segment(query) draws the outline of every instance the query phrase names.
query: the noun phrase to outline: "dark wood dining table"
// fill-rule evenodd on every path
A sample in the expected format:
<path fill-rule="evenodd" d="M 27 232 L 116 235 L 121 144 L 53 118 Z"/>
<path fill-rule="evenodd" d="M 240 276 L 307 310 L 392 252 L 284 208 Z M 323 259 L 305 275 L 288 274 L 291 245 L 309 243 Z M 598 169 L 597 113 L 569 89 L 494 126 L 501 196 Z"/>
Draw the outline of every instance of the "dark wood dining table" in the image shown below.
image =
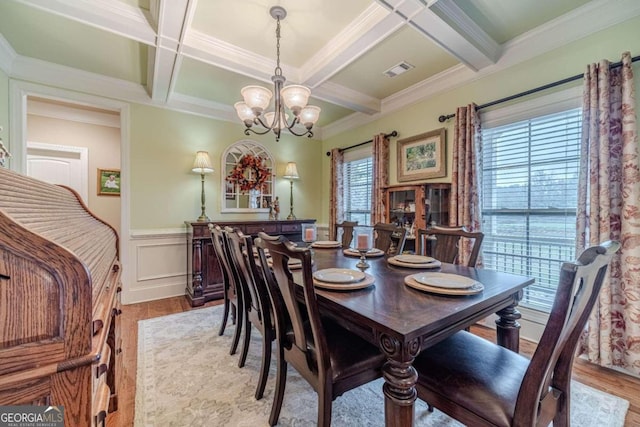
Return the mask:
<path fill-rule="evenodd" d="M 461 296 L 446 296 L 429 293 L 406 286 L 404 280 L 406 276 L 427 270 L 399 267 L 388 264 L 385 257 L 368 258 L 369 268 L 364 271 L 374 277 L 374 284 L 364 289 L 348 291 L 327 290 L 316 288 L 321 312 L 338 320 L 342 325 L 380 348 L 387 355 L 387 361 L 383 367 L 385 404 L 385 425 L 397 427 L 414 426 L 414 420 L 416 393 L 415 386 L 417 374 L 412 365 L 415 358 L 422 350 L 494 313 L 498 314 L 497 327 L 497 340 L 499 344 L 514 351 L 518 352 L 520 314 L 516 308 L 525 287 L 533 283 L 534 279 L 485 269 L 445 264 L 433 271 L 467 276 L 483 284 L 484 289 L 480 294 Z M 342 249 L 314 248 L 314 270 L 329 268 L 344 268 L 355 269 L 358 258 L 344 255 Z"/>

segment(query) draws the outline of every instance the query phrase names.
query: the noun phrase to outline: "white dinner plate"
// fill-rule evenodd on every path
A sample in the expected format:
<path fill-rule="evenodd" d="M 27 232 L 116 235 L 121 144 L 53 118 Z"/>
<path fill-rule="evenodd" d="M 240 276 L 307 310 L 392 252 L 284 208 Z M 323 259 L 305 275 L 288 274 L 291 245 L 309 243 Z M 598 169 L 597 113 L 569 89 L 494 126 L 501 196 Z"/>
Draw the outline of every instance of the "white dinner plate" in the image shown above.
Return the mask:
<path fill-rule="evenodd" d="M 384 256 L 384 252 L 382 250 L 375 248 L 374 248 L 370 250 L 365 254 L 365 257 L 377 257 Z M 343 250 L 343 254 L 350 256 L 355 256 L 360 257 L 360 252 L 352 248 L 348 248 Z"/>
<path fill-rule="evenodd" d="M 341 243 L 337 241 L 333 241 L 330 240 L 326 241 L 317 241 L 313 242 L 311 246 L 315 248 L 336 248 L 341 247 Z"/>
<path fill-rule="evenodd" d="M 366 288 L 370 286 L 374 283 L 374 277 L 364 272 L 365 276 L 363 280 L 357 282 L 349 283 L 336 283 L 324 282 L 319 280 L 315 278 L 313 280 L 315 287 L 328 290 L 341 291 L 346 291 L 362 289 Z"/>
<path fill-rule="evenodd" d="M 334 283 L 352 283 L 361 281 L 365 279 L 365 273 L 361 271 L 339 268 L 328 268 L 313 272 L 313 277 L 318 280 L 323 282 Z"/>
<path fill-rule="evenodd" d="M 290 259 L 288 263 L 289 268 L 292 269 L 301 269 L 302 267 L 302 261 L 298 259 Z M 272 258 L 268 257 L 267 261 L 270 267 L 272 267 L 273 263 L 273 262 Z M 313 265 L 313 260 L 312 263 Z"/>
<path fill-rule="evenodd" d="M 480 293 L 484 290 L 484 286 L 480 282 L 475 282 L 471 287 L 465 288 L 446 288 L 426 285 L 415 280 L 415 275 L 410 275 L 405 277 L 404 281 L 405 285 L 418 290 L 436 294 L 457 296 L 474 295 Z M 421 273 L 417 275 L 423 274 Z"/>
<path fill-rule="evenodd" d="M 390 264 L 396 266 L 417 269 L 430 269 L 437 268 L 441 267 L 441 262 L 435 259 L 431 262 L 423 263 L 420 264 L 416 263 L 410 263 L 399 261 L 396 256 L 387 258 L 387 262 Z"/>
<path fill-rule="evenodd" d="M 463 289 L 471 287 L 478 282 L 470 278 L 460 275 L 436 272 L 431 272 L 427 273 L 413 274 L 414 279 L 419 283 L 434 287 L 453 289 Z"/>
<path fill-rule="evenodd" d="M 436 260 L 434 258 L 420 255 L 406 254 L 402 254 L 397 256 L 396 254 L 395 259 L 401 262 L 406 263 L 424 264 L 432 262 Z"/>

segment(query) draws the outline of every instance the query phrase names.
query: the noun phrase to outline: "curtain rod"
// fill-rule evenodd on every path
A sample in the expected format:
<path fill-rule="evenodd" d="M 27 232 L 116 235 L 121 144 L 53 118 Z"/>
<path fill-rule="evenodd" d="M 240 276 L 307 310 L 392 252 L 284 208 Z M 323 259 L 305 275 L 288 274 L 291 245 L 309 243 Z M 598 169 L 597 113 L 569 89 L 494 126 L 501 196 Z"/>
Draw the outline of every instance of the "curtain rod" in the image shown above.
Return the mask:
<path fill-rule="evenodd" d="M 489 107 L 505 102 L 522 97 L 541 91 L 558 86 L 580 79 L 584 77 L 584 73 L 576 75 L 554 82 L 519 93 L 493 101 L 476 107 L 476 110 L 480 110 Z M 455 117 L 455 113 L 439 116 L 438 121 L 442 123 L 451 118 Z M 622 66 L 622 61 L 610 64 L 610 68 L 617 68 Z M 640 56 L 636 56 L 630 59 L 633 62 L 640 60 Z"/>
<path fill-rule="evenodd" d="M 351 149 L 373 142 L 372 138 L 371 140 L 366 141 L 353 145 L 344 148 L 340 148 L 338 152 L 342 152 Z M 390 133 L 385 135 L 386 138 L 391 137 L 397 137 L 399 133 L 395 130 Z M 331 152 L 327 150 L 326 154 L 327 156 L 331 156 Z"/>

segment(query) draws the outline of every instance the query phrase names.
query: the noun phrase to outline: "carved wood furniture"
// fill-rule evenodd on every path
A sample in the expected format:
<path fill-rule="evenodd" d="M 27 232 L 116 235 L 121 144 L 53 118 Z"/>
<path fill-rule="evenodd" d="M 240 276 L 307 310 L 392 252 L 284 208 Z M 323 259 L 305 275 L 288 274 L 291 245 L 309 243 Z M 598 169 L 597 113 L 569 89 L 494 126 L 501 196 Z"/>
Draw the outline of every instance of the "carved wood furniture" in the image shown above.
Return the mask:
<path fill-rule="evenodd" d="M 217 224 L 223 227 L 227 226 L 239 229 L 242 233 L 256 237 L 258 232 L 264 232 L 271 235 L 283 235 L 292 241 L 298 242 L 302 240 L 301 232 L 303 223 L 315 223 L 315 219 L 299 219 L 295 220 L 267 220 L 245 221 L 189 221 L 185 222 L 187 230 L 187 260 L 188 274 L 185 295 L 192 307 L 200 306 L 209 301 L 223 298 L 224 289 L 222 271 L 212 245 L 211 236 L 209 229 L 209 224 Z"/>
<path fill-rule="evenodd" d="M 220 264 L 223 280 L 223 288 L 224 308 L 223 319 L 218 334 L 223 336 L 229 317 L 235 325 L 230 352 L 231 356 L 236 353 L 241 334 L 246 316 L 243 315 L 243 294 L 238 284 L 237 274 L 232 269 L 228 245 L 228 241 L 221 226 L 211 224 L 210 229 L 214 252 Z"/>
<path fill-rule="evenodd" d="M 358 225 L 358 221 L 344 221 L 341 223 L 336 223 L 334 226 L 334 232 L 333 234 L 335 238 L 341 237 L 341 244 L 342 248 L 345 249 L 349 248 L 353 239 L 353 235 L 354 227 Z M 339 230 L 343 231 L 341 236 L 340 235 Z"/>
<path fill-rule="evenodd" d="M 539 344 L 531 360 L 514 353 L 467 332 L 461 331 L 425 351 L 416 358 L 414 365 L 418 373 L 416 388 L 420 398 L 467 425 L 476 426 L 548 426 L 553 420 L 553 426 L 569 426 L 570 388 L 571 373 L 578 340 L 599 293 L 610 259 L 620 246 L 618 242 L 607 242 L 599 246 L 592 247 L 583 252 L 576 263 L 567 262 L 562 265 L 554 304 Z"/>
<path fill-rule="evenodd" d="M 391 252 L 399 254 L 403 252 L 406 238 L 406 228 L 394 224 L 378 223 L 373 226 L 375 235 L 374 247 L 381 250 L 386 253 L 391 253 Z"/>
<path fill-rule="evenodd" d="M 318 394 L 318 427 L 329 427 L 331 423 L 332 401 L 344 393 L 380 377 L 385 357 L 375 346 L 344 328 L 337 322 L 321 318 L 313 282 L 311 252 L 308 248 L 298 248 L 280 236 L 276 237 L 262 234 L 256 242 L 260 256 L 262 269 L 268 285 L 275 314 L 278 356 L 276 386 L 269 423 L 272 426 L 277 424 L 284 395 L 288 364 L 298 371 Z M 288 266 L 289 259 L 300 260 L 302 267 L 302 282 L 295 283 Z M 270 269 L 263 250 L 268 249 L 273 261 L 273 275 Z M 299 301 L 297 296 L 300 291 L 303 296 Z"/>
<path fill-rule="evenodd" d="M 240 358 L 240 366 L 244 366 L 249 348 L 252 326 L 259 330 L 262 337 L 262 352 L 260 374 L 255 394 L 257 400 L 262 399 L 268 376 L 272 351 L 272 344 L 275 339 L 275 325 L 273 320 L 270 296 L 261 271 L 258 267 L 254 251 L 253 238 L 243 234 L 238 230 L 233 230 L 227 227 L 223 230 L 227 237 L 233 261 L 236 268 L 243 295 L 245 333 Z"/>
<path fill-rule="evenodd" d="M 357 291 L 343 292 L 315 289 L 321 315 L 334 318 L 339 324 L 379 347 L 388 357 L 382 371 L 386 382 L 384 389 L 386 426 L 414 426 L 415 383 L 417 376 L 413 363 L 416 356 L 422 351 L 493 313 L 497 313 L 500 318 L 496 321 L 498 344 L 514 351 L 518 351 L 519 330 L 517 305 L 523 289 L 534 282 L 532 278 L 444 263 L 439 271 L 471 277 L 484 285 L 483 293 L 462 297 L 437 295 L 419 291 L 404 285 L 404 278 L 417 270 L 389 266 L 385 257 L 366 259 L 370 266 L 365 272 L 375 277 L 374 286 Z M 358 259 L 345 256 L 340 249 L 325 249 L 314 252 L 315 268 L 353 268 Z"/>
<path fill-rule="evenodd" d="M 459 244 L 469 244 L 471 248 L 469 258 L 465 265 L 471 267 L 475 267 L 480 252 L 481 246 L 484 236 L 483 232 L 470 232 L 464 227 L 456 227 L 434 226 L 427 229 L 418 229 L 416 243 L 416 253 L 433 257 L 442 262 L 455 264 L 459 264 Z"/>
<path fill-rule="evenodd" d="M 118 237 L 115 230 L 89 212 L 76 193 L 67 188 L 49 184 L 0 168 L 0 405 L 64 405 L 65 427 L 104 426 L 107 412 L 117 408 L 118 380 L 121 348 L 119 327 L 121 275 L 118 253 Z"/>

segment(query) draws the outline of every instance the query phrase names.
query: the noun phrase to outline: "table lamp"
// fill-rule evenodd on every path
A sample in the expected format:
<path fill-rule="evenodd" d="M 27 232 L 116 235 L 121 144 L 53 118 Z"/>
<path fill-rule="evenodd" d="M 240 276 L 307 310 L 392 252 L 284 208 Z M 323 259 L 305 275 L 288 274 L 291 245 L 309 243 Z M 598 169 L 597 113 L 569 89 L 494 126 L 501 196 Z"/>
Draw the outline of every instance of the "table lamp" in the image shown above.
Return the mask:
<path fill-rule="evenodd" d="M 289 162 L 286 166 L 285 172 L 283 178 L 290 179 L 290 214 L 288 215 L 287 220 L 295 220 L 296 218 L 293 211 L 293 180 L 299 178 L 298 172 L 297 170 L 297 166 L 295 162 Z"/>
<path fill-rule="evenodd" d="M 209 174 L 214 172 L 209 156 L 207 151 L 198 151 L 193 165 L 192 172 L 200 173 L 201 177 L 201 214 L 197 221 L 210 221 L 209 217 L 205 214 L 205 199 L 204 180 L 205 174 Z"/>

